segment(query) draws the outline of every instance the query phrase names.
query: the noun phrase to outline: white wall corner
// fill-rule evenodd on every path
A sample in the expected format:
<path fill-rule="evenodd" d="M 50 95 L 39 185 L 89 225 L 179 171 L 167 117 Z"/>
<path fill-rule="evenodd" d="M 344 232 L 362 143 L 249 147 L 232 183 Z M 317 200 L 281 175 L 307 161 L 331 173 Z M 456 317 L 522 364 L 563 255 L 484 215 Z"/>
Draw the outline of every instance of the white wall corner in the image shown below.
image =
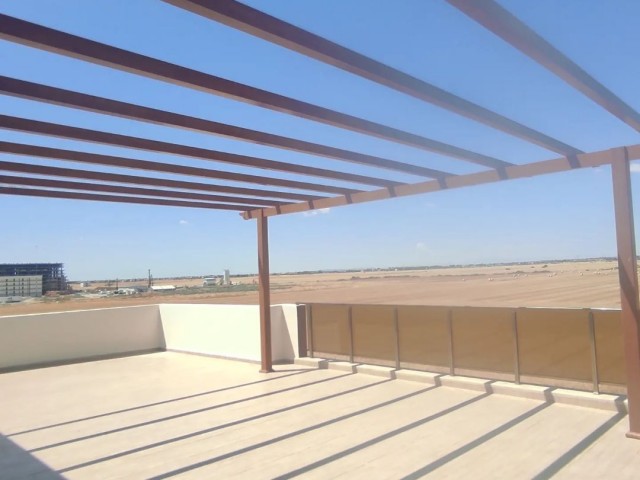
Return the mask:
<path fill-rule="evenodd" d="M 296 304 L 283 304 L 271 306 L 271 313 L 272 335 L 272 358 L 274 363 L 280 363 L 293 362 L 295 358 L 299 357 L 298 336 L 298 309 Z"/>

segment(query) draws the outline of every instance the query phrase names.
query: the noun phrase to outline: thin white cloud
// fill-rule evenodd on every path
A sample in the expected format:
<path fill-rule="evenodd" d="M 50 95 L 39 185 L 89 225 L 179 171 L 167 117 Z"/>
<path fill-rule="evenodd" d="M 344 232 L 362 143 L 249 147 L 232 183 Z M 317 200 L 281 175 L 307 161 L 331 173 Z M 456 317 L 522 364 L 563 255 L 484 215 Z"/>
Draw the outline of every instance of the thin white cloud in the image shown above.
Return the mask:
<path fill-rule="evenodd" d="M 635 162 L 631 162 L 630 165 L 630 171 L 633 173 L 640 173 L 640 163 Z"/>
<path fill-rule="evenodd" d="M 189 222 L 186 220 L 182 219 L 178 221 L 179 225 L 189 225 Z"/>
<path fill-rule="evenodd" d="M 416 245 L 416 250 L 421 251 L 427 251 L 428 249 L 427 245 L 423 242 L 417 242 Z"/>
<path fill-rule="evenodd" d="M 303 212 L 303 216 L 308 217 L 312 217 L 318 215 L 329 214 L 331 210 L 330 208 L 323 208 L 321 209 L 311 210 Z"/>

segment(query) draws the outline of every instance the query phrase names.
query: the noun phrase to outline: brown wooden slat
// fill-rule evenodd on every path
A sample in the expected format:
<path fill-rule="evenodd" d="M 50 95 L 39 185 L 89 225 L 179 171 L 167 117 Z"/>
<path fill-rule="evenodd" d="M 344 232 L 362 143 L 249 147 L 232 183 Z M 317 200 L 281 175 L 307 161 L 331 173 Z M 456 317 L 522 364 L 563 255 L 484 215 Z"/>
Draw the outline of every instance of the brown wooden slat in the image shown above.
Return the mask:
<path fill-rule="evenodd" d="M 8 77 L 0 75 L 0 92 L 18 97 L 105 114 L 157 124 L 182 128 L 195 131 L 209 133 L 269 146 L 311 154 L 339 160 L 397 171 L 424 177 L 441 178 L 452 174 L 438 170 L 328 146 L 217 122 L 100 97 L 62 89 Z"/>
<path fill-rule="evenodd" d="M 65 168 L 0 161 L 0 171 L 5 171 L 70 178 L 139 185 L 146 185 L 187 190 L 228 193 L 261 197 L 269 197 L 293 200 L 306 201 L 317 200 L 325 197 L 277 191 L 236 187 L 214 184 L 184 181 L 161 178 L 147 177 Z"/>
<path fill-rule="evenodd" d="M 297 189 L 310 190 L 341 194 L 352 193 L 353 189 L 318 184 L 236 173 L 226 172 L 216 170 L 132 159 L 128 158 L 74 151 L 6 142 L 0 142 L 0 152 L 31 156 L 52 158 L 77 162 L 112 166 L 193 176 L 234 181 L 278 186 Z"/>
<path fill-rule="evenodd" d="M 502 168 L 510 164 L 495 158 L 404 131 L 277 94 L 177 65 L 56 30 L 6 15 L 0 14 L 0 38 L 87 61 L 210 93 L 226 97 L 315 121 L 400 143 L 493 168 Z"/>
<path fill-rule="evenodd" d="M 218 195 L 205 194 L 192 192 L 183 192 L 168 190 L 163 190 L 103 184 L 69 181 L 54 180 L 30 177 L 18 177 L 14 176 L 0 175 L 0 183 L 11 185 L 17 185 L 58 189 L 81 190 L 92 192 L 98 192 L 111 193 L 157 197 L 163 197 L 201 201 L 231 203 L 253 205 L 267 205 L 274 206 L 283 205 L 285 202 L 273 200 L 249 198 L 243 197 L 229 197 Z"/>
<path fill-rule="evenodd" d="M 165 153 L 227 163 L 234 165 L 292 173 L 377 186 L 389 186 L 400 183 L 391 180 L 329 170 L 315 167 L 311 167 L 225 152 L 216 151 L 202 148 L 147 139 L 45 122 L 9 116 L 0 115 L 0 128 L 4 128 L 51 136 L 105 144 Z"/>
<path fill-rule="evenodd" d="M 582 152 L 578 149 L 447 91 L 336 43 L 234 0 L 165 0 L 163 1 L 271 42 L 394 89 L 422 100 L 528 141 L 547 149 L 566 156 Z"/>
<path fill-rule="evenodd" d="M 243 215 L 245 219 L 258 218 L 262 215 L 271 216 L 300 212 L 317 209 L 335 207 L 345 205 L 426 193 L 446 189 L 458 188 L 520 178 L 530 177 L 566 171 L 578 168 L 594 167 L 611 163 L 611 150 L 605 150 L 591 153 L 579 154 L 571 160 L 565 157 L 522 165 L 514 165 L 506 168 L 502 174 L 496 171 L 487 171 L 451 177 L 442 182 L 432 180 L 413 184 L 406 184 L 390 189 L 381 189 L 349 195 L 327 198 L 320 200 L 301 203 L 294 203 L 274 208 L 267 208 L 248 211 Z M 619 147 L 613 150 L 625 150 L 630 160 L 640 159 L 640 148 L 636 145 L 628 147 Z"/>
<path fill-rule="evenodd" d="M 452 5 L 496 35 L 559 77 L 609 112 L 636 130 L 640 132 L 640 114 L 611 91 L 524 23 L 493 0 L 446 0 Z"/>
<path fill-rule="evenodd" d="M 251 207 L 240 205 L 235 205 L 185 201 L 177 200 L 168 200 L 152 198 L 144 198 L 125 196 L 121 196 L 98 194 L 91 194 L 76 192 L 69 192 L 26 188 L 6 187 L 0 186 L 0 194 L 37 197 L 96 201 L 120 203 L 168 206 L 222 210 L 244 211 Z"/>

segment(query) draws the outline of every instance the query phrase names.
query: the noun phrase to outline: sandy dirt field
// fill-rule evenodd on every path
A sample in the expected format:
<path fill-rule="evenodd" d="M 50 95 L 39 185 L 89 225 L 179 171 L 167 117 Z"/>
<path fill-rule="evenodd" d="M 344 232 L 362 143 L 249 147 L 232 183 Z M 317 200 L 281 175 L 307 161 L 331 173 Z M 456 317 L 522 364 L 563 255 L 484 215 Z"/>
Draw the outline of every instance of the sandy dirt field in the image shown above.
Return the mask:
<path fill-rule="evenodd" d="M 617 263 L 612 261 L 591 261 L 542 264 L 533 264 L 395 271 L 334 273 L 289 275 L 275 275 L 271 276 L 272 292 L 272 303 L 360 303 L 420 305 L 527 306 L 563 307 L 620 307 Z M 0 304 L 0 316 L 22 314 L 162 303 L 201 303 L 258 304 L 258 291 L 244 292 L 200 293 L 187 295 L 176 293 L 148 293 L 130 296 L 116 296 L 100 298 L 50 298 L 22 303 Z M 163 279 L 156 282 L 180 287 L 200 285 L 202 280 L 181 280 Z M 256 277 L 231 278 L 233 282 L 252 285 L 257 281 Z M 126 287 L 127 283 L 121 282 L 119 287 Z"/>

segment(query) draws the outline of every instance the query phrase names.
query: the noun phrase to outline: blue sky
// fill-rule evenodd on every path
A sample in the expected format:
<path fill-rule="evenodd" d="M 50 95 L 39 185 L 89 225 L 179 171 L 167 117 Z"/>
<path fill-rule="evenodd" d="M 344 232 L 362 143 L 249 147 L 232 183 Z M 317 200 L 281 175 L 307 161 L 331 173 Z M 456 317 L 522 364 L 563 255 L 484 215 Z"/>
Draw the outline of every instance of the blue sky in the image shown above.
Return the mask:
<path fill-rule="evenodd" d="M 521 261 L 616 255 L 609 168 L 599 168 L 535 178 L 274 218 L 270 222 L 272 272 L 324 269 Z M 3 0 L 0 12 L 410 131 L 516 163 L 556 158 L 555 154 L 316 61 L 155 0 Z M 246 3 L 382 61 L 586 151 L 640 143 L 639 134 L 444 2 L 415 0 L 384 2 L 380 0 L 281 0 L 273 2 L 253 0 Z M 156 277 L 218 273 L 227 268 L 240 274 L 257 271 L 255 222 L 243 220 L 232 212 L 1 196 L 0 262 L 64 262 L 70 279 L 143 277 L 149 267 Z M 474 165 L 279 113 L 6 42 L 0 41 L 0 74 L 265 131 L 459 173 L 478 171 Z M 629 19 L 640 18 L 640 2 L 585 0 L 504 1 L 500 2 L 635 108 L 639 110 L 640 32 Z M 0 95 L 1 113 L 281 160 L 411 181 L 418 178 L 218 137 L 183 131 L 28 101 Z M 2 140 L 257 174 L 256 170 L 185 158 L 0 130 Z M 2 154 L 3 159 L 38 164 L 92 169 L 86 166 Z M 640 211 L 638 196 L 639 175 L 634 175 L 635 211 Z M 295 175 L 274 174 L 282 178 L 314 180 Z"/>

